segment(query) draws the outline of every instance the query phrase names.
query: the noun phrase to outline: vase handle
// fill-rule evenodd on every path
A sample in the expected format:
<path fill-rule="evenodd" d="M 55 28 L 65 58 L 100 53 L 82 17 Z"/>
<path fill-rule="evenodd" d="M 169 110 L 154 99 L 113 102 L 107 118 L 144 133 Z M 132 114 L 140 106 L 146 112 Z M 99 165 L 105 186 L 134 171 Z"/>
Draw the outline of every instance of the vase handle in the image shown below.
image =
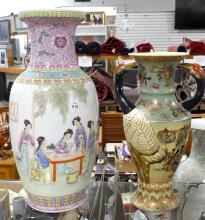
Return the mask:
<path fill-rule="evenodd" d="M 130 102 L 125 96 L 123 92 L 123 80 L 125 76 L 129 70 L 137 67 L 137 65 L 135 62 L 133 63 L 122 65 L 120 67 L 117 71 L 115 79 L 115 85 L 116 97 L 118 102 L 121 107 L 123 112 L 126 114 L 132 111 L 135 107 L 135 105 Z"/>
<path fill-rule="evenodd" d="M 195 106 L 197 105 L 197 104 L 201 99 L 204 93 L 205 83 L 205 73 L 202 68 L 199 64 L 195 64 L 183 63 L 184 64 L 179 64 L 178 67 L 180 67 L 186 70 L 189 74 L 193 76 L 196 81 L 197 85 L 197 90 L 195 96 L 189 99 L 182 101 L 181 103 L 184 108 L 189 111 Z"/>

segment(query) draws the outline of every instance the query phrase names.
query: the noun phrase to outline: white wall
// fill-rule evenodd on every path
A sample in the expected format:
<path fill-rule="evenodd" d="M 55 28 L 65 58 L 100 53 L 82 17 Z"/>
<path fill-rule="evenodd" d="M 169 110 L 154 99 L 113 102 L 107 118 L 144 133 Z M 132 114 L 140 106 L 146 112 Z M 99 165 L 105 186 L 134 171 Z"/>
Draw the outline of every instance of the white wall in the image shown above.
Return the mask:
<path fill-rule="evenodd" d="M 0 16 L 4 16 L 8 15 L 12 12 L 17 13 L 22 10 L 29 9 L 40 9 L 57 7 L 62 5 L 69 4 L 73 4 L 73 0 L 5 0 L 3 4 L 1 4 L 0 9 Z M 4 0 L 0 0 L 2 1 Z"/>
<path fill-rule="evenodd" d="M 104 5 L 108 6 L 117 6 L 119 12 L 120 11 L 124 11 L 124 5 L 127 4 L 128 8 L 127 6 L 128 11 L 132 11 L 136 12 L 141 11 L 139 12 L 156 11 L 171 11 L 175 10 L 175 0 L 103 0 L 91 0 L 93 5 L 103 5 L 102 3 L 104 2 Z"/>
<path fill-rule="evenodd" d="M 12 12 L 17 13 L 22 10 L 29 9 L 37 9 L 52 8 L 62 6 L 117 6 L 119 12 L 120 11 L 124 11 L 124 5 L 127 4 L 127 7 L 128 11 L 133 11 L 137 12 L 138 11 L 142 12 L 155 11 L 174 11 L 175 7 L 175 0 L 121 0 L 93 0 L 89 3 L 74 3 L 74 0 L 6 0 L 1 4 L 0 9 L 0 16 L 4 16 L 8 15 Z"/>
<path fill-rule="evenodd" d="M 156 51 L 166 51 L 168 46 L 174 45 L 178 45 L 183 43 L 183 37 L 187 37 L 197 41 L 201 39 L 205 39 L 205 30 L 179 30 L 175 29 L 174 25 L 175 15 L 174 11 L 166 12 L 141 12 L 129 13 L 127 17 L 127 23 L 126 20 L 125 13 L 118 12 L 117 17 L 117 32 L 116 36 L 121 39 L 122 39 L 126 42 L 128 47 L 134 46 L 138 44 L 144 40 L 148 41 L 152 44 Z"/>

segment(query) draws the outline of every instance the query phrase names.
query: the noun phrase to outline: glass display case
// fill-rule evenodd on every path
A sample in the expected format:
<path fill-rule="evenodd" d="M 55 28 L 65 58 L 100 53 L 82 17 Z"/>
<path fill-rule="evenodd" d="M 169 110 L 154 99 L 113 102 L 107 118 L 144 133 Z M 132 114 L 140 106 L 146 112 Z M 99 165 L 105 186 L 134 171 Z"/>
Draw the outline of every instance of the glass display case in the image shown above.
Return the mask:
<path fill-rule="evenodd" d="M 29 207 L 26 208 L 25 216 L 17 219 L 35 219 L 42 220 L 46 219 L 59 220 L 64 220 L 68 219 L 68 215 L 76 216 L 76 219 L 85 220 L 87 219 L 92 220 L 96 219 L 101 220 L 110 219 L 115 220 L 154 220 L 148 218 L 142 213 L 130 204 L 130 197 L 137 187 L 136 183 L 128 182 L 115 182 L 117 176 L 112 176 L 108 182 L 104 182 L 103 180 L 95 182 L 96 181 L 91 182 L 89 186 L 87 191 L 88 199 L 86 203 L 80 207 L 71 212 L 63 213 L 42 213 L 35 210 Z M 180 196 L 181 200 L 181 204 L 179 208 L 169 213 L 165 213 L 157 214 L 153 213 L 152 215 L 154 219 L 162 220 L 201 220 L 205 219 L 205 210 L 204 206 L 205 202 L 205 184 L 203 183 L 192 184 L 176 183 L 174 187 L 174 191 Z M 13 211 L 12 202 L 13 198 L 20 195 L 16 193 L 20 192 L 22 196 L 22 186 L 21 181 L 0 181 L 0 188 L 8 189 L 10 198 L 10 204 L 11 216 Z M 13 217 L 10 219 L 14 219 Z"/>

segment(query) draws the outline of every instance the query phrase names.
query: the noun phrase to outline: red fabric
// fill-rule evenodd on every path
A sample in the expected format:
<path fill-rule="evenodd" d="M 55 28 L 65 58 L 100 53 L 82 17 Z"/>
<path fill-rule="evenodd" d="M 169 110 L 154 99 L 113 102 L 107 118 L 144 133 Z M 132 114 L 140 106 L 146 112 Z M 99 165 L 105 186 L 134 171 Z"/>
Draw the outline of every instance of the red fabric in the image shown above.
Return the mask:
<path fill-rule="evenodd" d="M 113 98 L 112 92 L 111 91 L 109 87 L 102 82 L 98 80 L 94 79 L 93 80 L 97 91 L 98 99 L 99 102 L 104 102 L 102 101 L 108 100 L 112 97 Z"/>
<path fill-rule="evenodd" d="M 94 67 L 94 68 L 91 74 L 93 80 L 97 80 L 101 82 L 106 85 L 109 89 L 110 95 L 109 93 L 109 98 L 114 99 L 115 97 L 115 87 L 113 79 L 113 77 L 108 74 L 108 73 L 97 67 Z M 106 98 L 108 98 L 107 96 Z"/>
<path fill-rule="evenodd" d="M 101 45 L 102 49 L 102 53 L 113 54 L 117 54 L 126 46 L 124 42 L 114 37 L 111 37 L 107 39 L 106 42 L 105 42 Z"/>
<path fill-rule="evenodd" d="M 111 44 L 104 43 L 101 45 L 102 51 L 102 53 L 111 54 L 113 54 L 113 48 Z"/>
<path fill-rule="evenodd" d="M 197 41 L 193 41 L 191 42 L 190 42 L 187 48 L 190 49 L 190 54 L 205 54 L 205 43 L 203 42 Z"/>
<path fill-rule="evenodd" d="M 137 44 L 136 50 L 137 48 L 137 52 L 151 52 L 149 51 L 154 50 L 153 46 L 149 43 L 142 43 L 138 45 Z"/>

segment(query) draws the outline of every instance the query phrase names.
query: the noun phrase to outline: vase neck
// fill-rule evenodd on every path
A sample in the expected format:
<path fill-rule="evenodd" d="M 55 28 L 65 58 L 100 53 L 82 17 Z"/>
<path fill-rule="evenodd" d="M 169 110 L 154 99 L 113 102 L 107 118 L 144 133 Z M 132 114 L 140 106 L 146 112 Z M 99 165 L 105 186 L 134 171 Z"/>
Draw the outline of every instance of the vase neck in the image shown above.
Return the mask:
<path fill-rule="evenodd" d="M 31 56 L 30 63 L 28 68 L 34 70 L 58 70 L 77 66 L 77 61 L 75 52 L 74 39 L 76 28 L 80 21 L 70 18 L 33 18 L 26 22 L 30 26 L 31 40 Z"/>
<path fill-rule="evenodd" d="M 174 61 L 162 61 L 164 62 L 158 61 L 143 61 L 139 62 L 139 71 L 141 75 L 142 79 L 141 93 L 152 95 L 158 94 L 156 95 L 162 95 L 167 94 L 174 95 L 175 91 L 174 84 L 174 75 L 178 62 Z"/>

